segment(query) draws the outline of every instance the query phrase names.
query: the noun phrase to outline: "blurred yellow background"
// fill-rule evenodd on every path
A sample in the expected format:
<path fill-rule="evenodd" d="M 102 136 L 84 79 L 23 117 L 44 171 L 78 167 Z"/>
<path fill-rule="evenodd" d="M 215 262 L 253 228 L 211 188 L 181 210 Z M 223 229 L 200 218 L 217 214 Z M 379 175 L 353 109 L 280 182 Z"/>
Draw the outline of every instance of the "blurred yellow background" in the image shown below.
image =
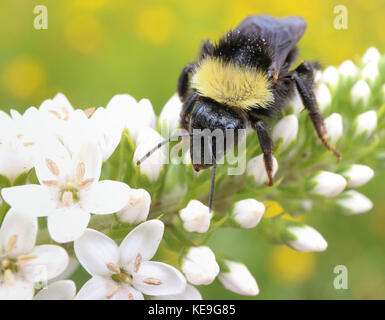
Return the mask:
<path fill-rule="evenodd" d="M 104 106 L 112 96 L 118 93 L 129 93 L 138 99 L 145 97 L 151 100 L 157 113 L 170 96 L 175 92 L 177 76 L 185 64 L 195 59 L 201 40 L 207 38 L 217 39 L 249 14 L 269 14 L 277 16 L 298 15 L 304 17 L 309 25 L 299 45 L 302 59 L 318 60 L 324 65 L 341 63 L 344 59 L 357 59 L 370 46 L 376 46 L 381 52 L 385 52 L 385 34 L 383 30 L 385 11 L 383 0 L 288 1 L 178 0 L 113 1 L 101 0 L 1 0 L 0 5 L 0 109 L 5 110 L 12 108 L 23 110 L 32 105 L 37 107 L 45 99 L 53 96 L 58 92 L 63 92 L 76 107 Z M 368 214 L 352 217 L 340 217 L 327 212 L 305 216 L 306 222 L 321 232 L 329 242 L 329 250 L 322 254 L 300 253 L 284 247 L 276 247 L 258 240 L 251 232 L 238 230 L 216 235 L 212 242 L 214 248 L 227 252 L 247 264 L 259 283 L 261 291 L 259 298 L 334 298 L 385 298 L 385 202 L 373 189 L 383 190 L 385 177 L 383 173 L 361 191 L 375 199 L 375 209 Z M 349 290 L 335 290 L 333 286 L 333 267 L 340 264 L 347 265 L 349 272 Z M 45 5 L 48 9 L 48 30 L 36 30 L 33 26 L 35 15 L 32 11 L 36 5 Z M 336 15 L 332 10 L 338 5 L 345 5 L 348 10 L 348 30 L 335 30 L 333 23 Z M 218 284 L 205 288 L 200 288 L 205 298 L 242 298 L 223 289 Z M 236 246 L 247 242 L 249 246 Z"/>

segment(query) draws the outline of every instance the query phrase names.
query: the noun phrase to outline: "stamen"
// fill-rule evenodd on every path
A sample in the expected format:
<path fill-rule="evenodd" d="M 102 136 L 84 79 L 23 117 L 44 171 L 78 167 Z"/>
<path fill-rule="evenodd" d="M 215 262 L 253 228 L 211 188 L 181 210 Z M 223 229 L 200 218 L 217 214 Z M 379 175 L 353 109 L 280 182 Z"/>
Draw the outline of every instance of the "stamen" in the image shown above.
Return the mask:
<path fill-rule="evenodd" d="M 65 207 L 69 207 L 73 205 L 74 201 L 73 200 L 73 193 L 70 191 L 65 191 L 63 194 L 62 199 L 62 203 L 63 203 Z"/>
<path fill-rule="evenodd" d="M 69 114 L 68 110 L 64 107 L 62 107 L 62 112 L 64 113 L 65 117 L 64 116 L 63 120 L 66 121 L 69 119 Z"/>
<path fill-rule="evenodd" d="M 77 185 L 77 188 L 80 189 L 84 189 L 90 186 L 94 181 L 94 179 L 92 178 L 88 178 L 90 179 L 86 179 Z"/>
<path fill-rule="evenodd" d="M 23 138 L 23 134 L 19 134 L 16 136 L 18 139 L 22 139 Z"/>
<path fill-rule="evenodd" d="M 119 287 L 117 286 L 113 286 L 109 291 L 106 297 L 107 299 L 111 299 L 114 294 L 119 290 Z"/>
<path fill-rule="evenodd" d="M 128 296 L 128 300 L 134 300 L 134 297 L 132 293 L 129 293 Z"/>
<path fill-rule="evenodd" d="M 78 181 L 80 181 L 84 178 L 85 172 L 85 164 L 82 162 L 81 162 L 77 165 L 76 172 L 76 176 Z"/>
<path fill-rule="evenodd" d="M 120 273 L 120 269 L 116 264 L 112 263 L 107 263 L 106 265 L 108 269 L 112 272 L 116 273 Z"/>
<path fill-rule="evenodd" d="M 85 109 L 84 112 L 87 118 L 89 118 L 95 111 L 95 107 L 93 107 L 91 108 Z"/>
<path fill-rule="evenodd" d="M 18 235 L 17 234 L 13 234 L 9 239 L 7 244 L 6 247 L 6 252 L 9 253 L 15 249 L 18 238 Z"/>
<path fill-rule="evenodd" d="M 54 110 L 49 110 L 50 114 L 51 113 L 59 119 L 62 119 L 61 114 Z"/>
<path fill-rule="evenodd" d="M 134 272 L 138 272 L 139 269 L 142 261 L 142 257 L 140 253 L 138 253 L 135 260 L 134 264 L 133 269 Z"/>
<path fill-rule="evenodd" d="M 10 269 L 8 269 L 4 271 L 4 280 L 7 286 L 13 286 L 15 282 L 15 277 L 13 273 Z"/>
<path fill-rule="evenodd" d="M 48 187 L 58 187 L 59 185 L 58 181 L 54 180 L 46 180 L 42 181 L 43 184 Z"/>
<path fill-rule="evenodd" d="M 35 143 L 33 142 L 26 142 L 22 144 L 26 147 L 27 147 L 35 145 Z"/>
<path fill-rule="evenodd" d="M 25 263 L 33 260 L 37 258 L 37 255 L 29 254 L 25 254 L 27 255 L 21 255 L 17 258 L 18 262 L 23 263 Z"/>
<path fill-rule="evenodd" d="M 162 283 L 162 281 L 156 278 L 149 277 L 151 278 L 145 278 L 141 281 L 143 281 L 143 283 L 151 285 L 161 285 Z"/>
<path fill-rule="evenodd" d="M 60 172 L 59 168 L 56 163 L 52 160 L 50 159 L 46 159 L 46 165 L 47 167 L 53 175 L 58 176 L 59 176 Z"/>

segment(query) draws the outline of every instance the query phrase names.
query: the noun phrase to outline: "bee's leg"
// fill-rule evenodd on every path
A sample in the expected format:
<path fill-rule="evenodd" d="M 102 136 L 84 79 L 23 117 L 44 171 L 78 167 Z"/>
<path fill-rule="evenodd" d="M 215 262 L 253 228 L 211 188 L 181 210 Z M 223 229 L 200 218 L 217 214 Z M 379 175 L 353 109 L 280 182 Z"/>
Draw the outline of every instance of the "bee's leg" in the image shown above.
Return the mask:
<path fill-rule="evenodd" d="M 251 126 L 256 130 L 261 148 L 263 153 L 263 157 L 266 171 L 268 178 L 268 186 L 273 186 L 273 157 L 272 153 L 273 145 L 273 141 L 271 137 L 269 127 L 264 121 L 259 119 L 255 119 Z"/>
<path fill-rule="evenodd" d="M 186 130 L 189 130 L 189 121 L 191 114 L 193 110 L 198 97 L 198 94 L 194 91 L 187 99 L 184 103 L 181 111 L 180 118 L 180 127 Z"/>
<path fill-rule="evenodd" d="M 177 88 L 178 94 L 182 102 L 185 102 L 188 97 L 189 93 L 189 76 L 192 71 L 195 67 L 195 64 L 191 63 L 185 66 L 180 75 L 178 81 Z"/>
<path fill-rule="evenodd" d="M 312 88 L 314 76 L 313 75 L 313 69 L 310 63 L 303 62 L 299 65 L 295 71 L 293 71 L 292 78 L 294 81 L 304 106 L 307 109 L 315 129 L 318 137 L 327 149 L 333 152 L 338 159 L 341 159 L 341 155 L 334 147 L 330 145 L 326 138 L 326 131 L 322 116 L 319 111 L 316 99 Z"/>

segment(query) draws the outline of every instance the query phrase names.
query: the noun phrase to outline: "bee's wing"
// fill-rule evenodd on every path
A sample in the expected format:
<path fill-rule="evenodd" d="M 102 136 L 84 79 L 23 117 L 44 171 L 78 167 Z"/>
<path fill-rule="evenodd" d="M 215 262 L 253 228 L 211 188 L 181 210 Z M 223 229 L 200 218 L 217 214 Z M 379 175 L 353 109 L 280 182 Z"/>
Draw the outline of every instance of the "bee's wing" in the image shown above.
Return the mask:
<path fill-rule="evenodd" d="M 288 17 L 280 19 L 264 15 L 258 15 L 256 16 L 249 16 L 240 23 L 236 29 L 245 34 L 257 35 L 266 40 L 272 49 L 273 57 L 272 67 L 276 70 L 280 70 L 289 53 L 304 34 L 306 28 L 306 24 L 305 20 L 299 17 Z"/>

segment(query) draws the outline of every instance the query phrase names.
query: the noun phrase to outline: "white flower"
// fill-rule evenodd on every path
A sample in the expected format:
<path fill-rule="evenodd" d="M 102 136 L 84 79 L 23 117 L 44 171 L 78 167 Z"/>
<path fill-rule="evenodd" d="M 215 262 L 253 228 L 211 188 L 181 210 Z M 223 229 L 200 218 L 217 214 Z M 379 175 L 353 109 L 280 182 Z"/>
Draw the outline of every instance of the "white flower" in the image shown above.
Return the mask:
<path fill-rule="evenodd" d="M 289 105 L 293 108 L 293 112 L 297 115 L 299 115 L 304 108 L 303 104 L 299 95 L 297 91 L 296 90 L 292 97 L 290 103 L 289 101 Z"/>
<path fill-rule="evenodd" d="M 327 247 L 327 242 L 318 231 L 311 227 L 307 225 L 301 226 L 292 226 L 287 228 L 286 230 L 290 235 L 290 236 L 295 238 L 295 240 L 291 239 L 286 240 L 286 243 L 292 248 L 298 251 L 311 252 L 318 252 L 325 251 Z"/>
<path fill-rule="evenodd" d="M 268 178 L 263 158 L 263 154 L 260 155 L 255 157 L 249 160 L 248 164 L 247 165 L 247 175 L 249 176 L 253 176 L 253 177 L 255 181 L 258 185 L 268 181 Z M 274 176 L 278 169 L 278 163 L 275 157 L 273 155 L 273 176 Z"/>
<path fill-rule="evenodd" d="M 247 199 L 236 202 L 233 210 L 230 216 L 243 228 L 254 228 L 260 221 L 265 211 L 265 207 L 264 204 L 254 199 Z"/>
<path fill-rule="evenodd" d="M 24 115 L 20 115 L 16 110 L 11 110 L 11 116 L 0 110 L 0 174 L 5 176 L 12 182 L 21 174 L 29 171 L 33 166 L 36 158 L 40 152 L 43 145 L 48 145 L 51 141 L 51 137 L 44 132 L 41 123 L 42 121 L 38 109 L 31 107 L 25 111 Z"/>
<path fill-rule="evenodd" d="M 153 300 L 202 300 L 202 297 L 200 293 L 194 286 L 187 284 L 185 289 L 182 293 L 174 295 L 170 295 L 158 296 L 152 297 Z"/>
<path fill-rule="evenodd" d="M 183 258 L 181 266 L 184 273 L 186 277 L 189 282 L 195 285 L 208 285 L 212 283 L 215 279 L 219 273 L 220 269 L 218 264 L 215 259 L 215 256 L 211 249 L 206 246 L 202 246 L 198 247 L 193 247 L 189 248 L 186 254 Z"/>
<path fill-rule="evenodd" d="M 115 150 L 119 144 L 121 140 L 121 136 L 125 125 L 124 120 L 120 113 L 116 108 L 114 108 L 112 102 L 109 103 L 110 109 L 98 108 L 93 114 L 89 121 L 91 128 L 93 137 L 91 138 L 97 142 L 102 154 L 102 160 L 105 161 L 110 157 Z"/>
<path fill-rule="evenodd" d="M 0 295 L 0 300 L 11 299 L 32 299 L 34 294 L 34 283 L 46 282 L 63 272 L 68 263 L 68 255 L 64 249 L 55 245 L 43 245 L 35 246 L 38 228 L 37 223 L 37 219 L 19 213 L 11 209 L 7 213 L 0 229 Z"/>
<path fill-rule="evenodd" d="M 360 80 L 355 83 L 355 84 L 351 90 L 351 98 L 353 103 L 356 104 L 360 102 L 361 101 L 366 105 L 368 104 L 371 91 L 369 86 L 365 80 Z"/>
<path fill-rule="evenodd" d="M 369 47 L 371 48 L 368 48 L 363 57 L 362 60 L 363 63 L 366 64 L 370 62 L 373 62 L 378 63 L 381 57 L 381 56 L 377 48 L 373 47 Z"/>
<path fill-rule="evenodd" d="M 238 294 L 250 296 L 255 296 L 259 294 L 259 288 L 255 279 L 251 274 L 247 267 L 244 264 L 227 260 L 222 260 L 227 270 L 220 273 L 218 277 L 221 282 L 224 286 L 227 289 Z"/>
<path fill-rule="evenodd" d="M 343 132 L 343 120 L 340 114 L 336 113 L 334 113 L 327 117 L 324 121 L 325 127 L 327 135 L 327 138 L 331 139 L 330 140 L 331 144 L 335 144 L 339 139 L 341 136 Z"/>
<path fill-rule="evenodd" d="M 341 176 L 341 175 L 326 171 L 321 171 L 311 180 L 311 184 L 314 184 L 314 188 L 310 191 L 314 194 L 323 196 L 329 198 L 336 196 L 344 190 L 347 184 L 346 180 Z"/>
<path fill-rule="evenodd" d="M 359 187 L 365 185 L 368 181 L 372 179 L 374 175 L 374 171 L 369 167 L 365 165 L 357 164 L 353 164 L 345 171 L 342 174 L 347 181 L 347 186 L 350 187 Z"/>
<path fill-rule="evenodd" d="M 9 203 L 11 207 L 22 213 L 36 217 L 47 217 L 48 230 L 53 240 L 62 243 L 72 241 L 81 236 L 85 230 L 90 219 L 90 213 L 99 214 L 109 214 L 119 211 L 126 205 L 130 188 L 125 184 L 120 182 L 107 180 L 99 181 L 102 162 L 100 152 L 97 146 L 92 143 L 83 147 L 80 153 L 72 156 L 63 148 L 51 149 L 35 166 L 36 174 L 41 185 L 25 185 L 2 189 L 2 195 L 5 201 Z"/>
<path fill-rule="evenodd" d="M 373 84 L 377 77 L 378 77 L 379 73 L 378 67 L 378 63 L 374 62 L 370 62 L 363 68 L 361 73 L 363 78 L 369 81 L 369 83 Z"/>
<path fill-rule="evenodd" d="M 167 129 L 167 136 L 171 135 L 179 126 L 180 119 L 180 115 L 183 103 L 181 102 L 179 97 L 178 94 L 174 94 L 167 102 L 163 108 L 161 112 L 159 117 L 159 121 L 161 129 L 161 133 L 163 134 L 163 130 Z"/>
<path fill-rule="evenodd" d="M 331 87 L 335 87 L 337 84 L 339 80 L 339 76 L 338 72 L 336 68 L 332 66 L 328 66 L 323 72 L 323 81 L 331 86 Z"/>
<path fill-rule="evenodd" d="M 78 292 L 76 299 L 83 300 L 103 300 L 110 299 L 122 300 L 143 299 L 143 294 L 155 296 L 162 295 L 173 295 L 185 291 L 186 281 L 182 274 L 175 268 L 165 263 L 150 261 L 156 252 L 163 235 L 164 229 L 163 223 L 158 220 L 150 220 L 139 225 L 129 233 L 118 247 L 114 241 L 105 235 L 95 230 L 87 229 L 83 236 L 74 242 L 74 247 L 77 258 L 84 268 L 92 277 Z"/>
<path fill-rule="evenodd" d="M 128 202 L 122 210 L 118 212 L 118 216 L 121 221 L 130 223 L 131 224 L 137 224 L 147 219 L 150 210 L 151 200 L 151 196 L 146 190 L 142 189 L 131 189 L 129 193 L 129 197 Z"/>
<path fill-rule="evenodd" d="M 186 230 L 190 232 L 198 232 L 203 233 L 208 231 L 210 224 L 211 215 L 208 207 L 204 205 L 200 202 L 196 200 L 191 200 L 186 207 L 179 212 L 180 217 L 183 222 L 183 225 Z"/>
<path fill-rule="evenodd" d="M 342 213 L 348 215 L 353 215 L 363 213 L 368 211 L 372 209 L 373 205 L 372 201 L 362 194 L 354 190 L 350 190 L 348 191 L 347 191 L 342 194 L 342 198 L 337 201 L 337 203 L 345 209 Z"/>
<path fill-rule="evenodd" d="M 128 115 L 126 125 L 133 140 L 136 141 L 138 137 L 141 130 L 145 128 L 150 128 L 155 129 L 156 125 L 156 116 L 151 103 L 148 99 L 141 99 L 134 108 L 132 106 L 128 111 Z"/>
<path fill-rule="evenodd" d="M 360 114 L 355 120 L 356 128 L 356 134 L 360 135 L 361 134 L 365 133 L 368 138 L 372 133 L 373 133 L 377 126 L 377 115 L 376 111 L 372 110 Z"/>
<path fill-rule="evenodd" d="M 350 60 L 346 60 L 339 66 L 338 70 L 340 74 L 344 77 L 353 77 L 357 75 L 358 69 L 354 63 Z"/>
<path fill-rule="evenodd" d="M 79 266 L 79 264 L 77 260 L 75 258 L 71 257 L 69 258 L 69 262 L 66 269 L 61 273 L 57 276 L 51 279 L 50 278 L 49 284 L 70 278 L 76 271 Z"/>
<path fill-rule="evenodd" d="M 70 280 L 61 280 L 48 285 L 48 287 L 44 288 L 35 295 L 34 300 L 72 300 L 75 298 L 76 292 L 76 287 L 74 282 Z"/>
<path fill-rule="evenodd" d="M 49 113 L 55 119 L 64 121 L 68 121 L 72 115 L 74 111 L 73 107 L 64 94 L 60 93 L 59 93 L 52 99 L 48 99 L 42 102 L 39 108 L 41 111 Z"/>
<path fill-rule="evenodd" d="M 134 164 L 143 157 L 151 150 L 159 144 L 163 139 L 158 132 L 150 128 L 146 128 L 142 129 L 137 139 L 137 146 L 133 158 Z M 145 175 L 153 182 L 157 180 L 164 163 L 165 163 L 165 159 L 164 148 L 160 148 L 140 164 L 140 172 Z"/>
<path fill-rule="evenodd" d="M 296 116 L 294 115 L 290 115 L 283 117 L 274 127 L 272 134 L 273 139 L 276 141 L 281 138 L 283 142 L 282 148 L 284 149 L 286 148 L 296 139 L 298 131 L 298 120 Z"/>
<path fill-rule="evenodd" d="M 326 107 L 330 105 L 332 101 L 332 97 L 329 89 L 326 85 L 321 83 L 317 88 L 316 91 L 316 99 L 318 103 L 320 111 L 326 110 L 325 109 Z"/>

